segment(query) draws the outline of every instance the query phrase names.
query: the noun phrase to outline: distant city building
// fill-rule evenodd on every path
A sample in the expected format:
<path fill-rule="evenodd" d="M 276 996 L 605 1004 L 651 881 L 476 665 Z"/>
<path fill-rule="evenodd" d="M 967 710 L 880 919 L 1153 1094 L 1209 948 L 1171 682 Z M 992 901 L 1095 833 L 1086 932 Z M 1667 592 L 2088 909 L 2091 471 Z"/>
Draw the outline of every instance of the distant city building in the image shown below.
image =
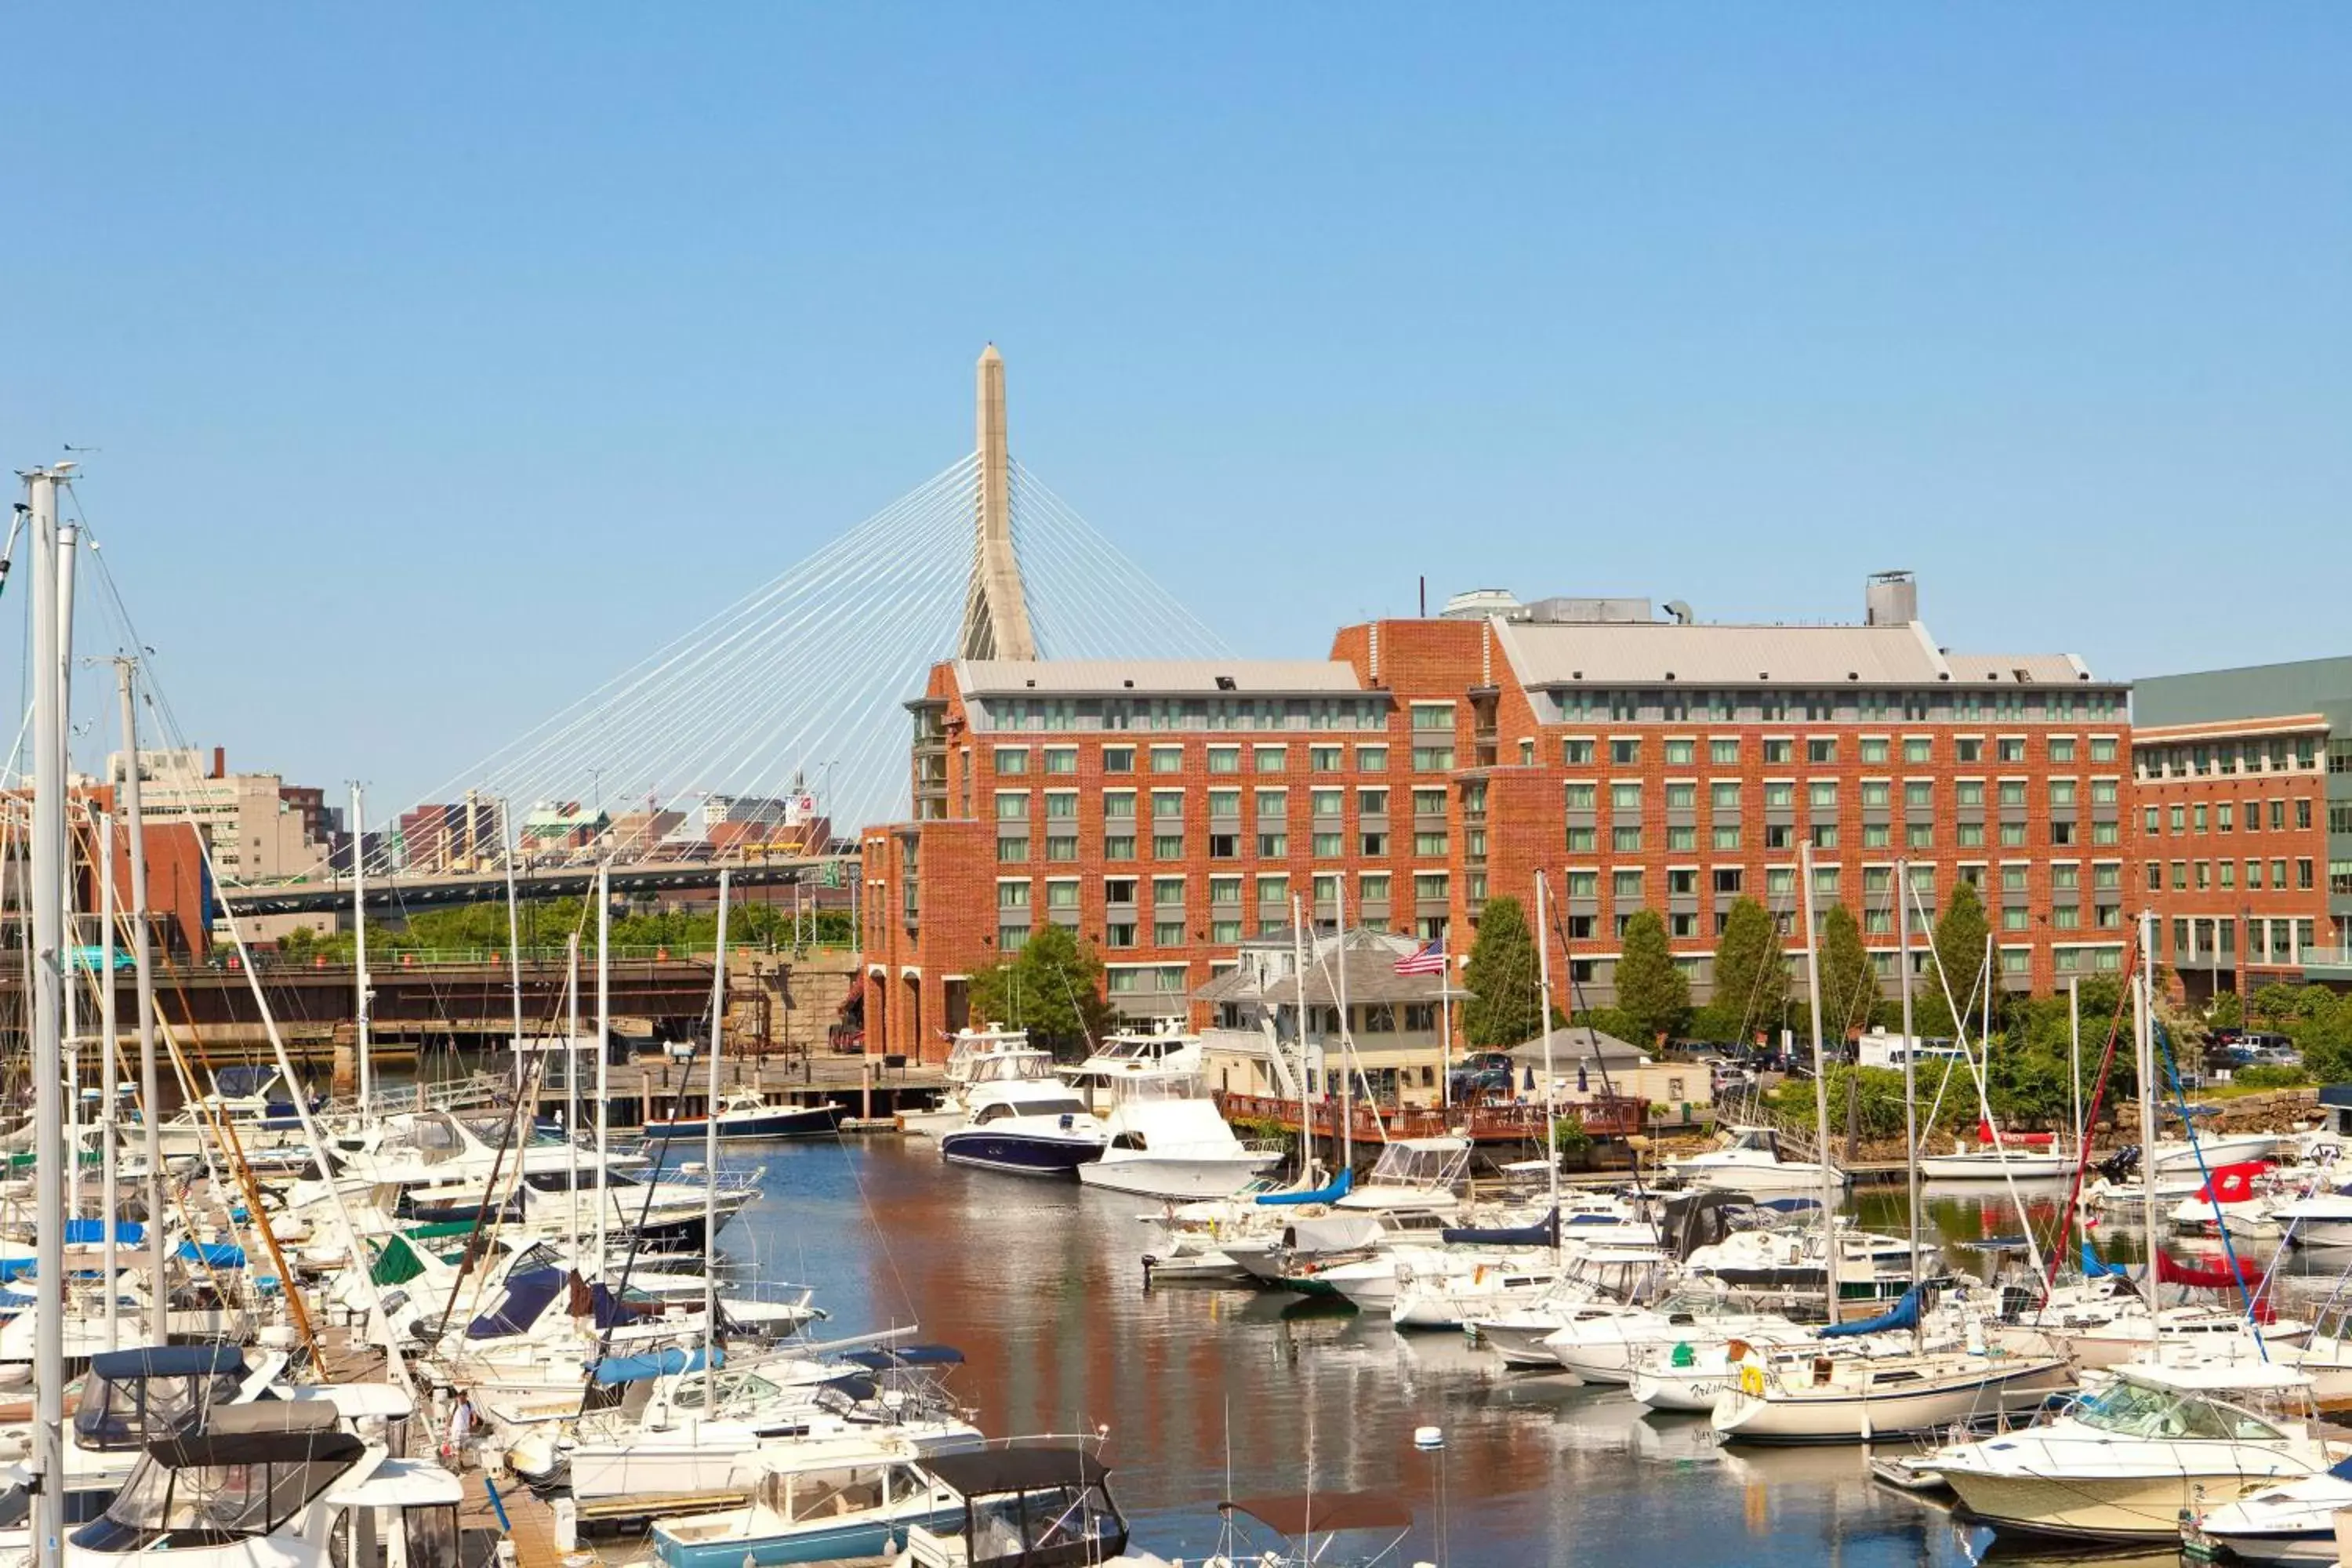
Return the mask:
<path fill-rule="evenodd" d="M 184 822 L 202 837 L 215 877 L 222 882 L 261 884 L 307 876 L 331 861 L 343 827 L 341 813 L 326 807 L 320 789 L 287 785 L 277 773 L 229 773 L 224 749 L 141 750 L 143 816 L 151 828 Z M 270 942 L 296 929 L 332 930 L 332 917 L 286 915 L 247 921 L 244 929 L 247 941 Z M 107 760 L 110 776 L 121 776 L 124 757 L 117 752 Z"/>
<path fill-rule="evenodd" d="M 1660 620 L 1645 600 L 1465 596 L 1437 616 L 1341 627 L 1326 660 L 956 660 L 935 666 L 912 713 L 913 820 L 868 828 L 862 838 L 866 1029 L 877 1048 L 936 1056 L 968 1016 L 968 978 L 1050 921 L 1070 926 L 1105 958 L 1112 1003 L 1129 1015 L 1207 1021 L 1196 992 L 1236 963 L 1241 943 L 1288 926 L 1294 894 L 1319 929 L 1339 920 L 1465 952 L 1491 895 L 1530 899 L 1538 867 L 1550 874 L 1567 958 L 1559 980 L 1563 1005 L 1610 1004 L 1621 937 L 1633 911 L 1655 910 L 1699 1001 L 1708 998 L 1714 942 L 1734 900 L 1757 897 L 1800 949 L 1800 848 L 1812 846 L 1817 905 L 1852 908 L 1890 993 L 1897 976 L 1895 862 L 1906 858 L 1918 907 L 1912 968 L 1926 953 L 1925 927 L 1961 879 L 1979 887 L 1995 929 L 1997 984 L 2045 991 L 2070 975 L 2120 972 L 2129 940 L 2128 690 L 2067 654 L 1954 655 L 1921 625 L 1908 574 L 1874 577 L 1860 625 L 1702 625 L 1679 603 Z"/>

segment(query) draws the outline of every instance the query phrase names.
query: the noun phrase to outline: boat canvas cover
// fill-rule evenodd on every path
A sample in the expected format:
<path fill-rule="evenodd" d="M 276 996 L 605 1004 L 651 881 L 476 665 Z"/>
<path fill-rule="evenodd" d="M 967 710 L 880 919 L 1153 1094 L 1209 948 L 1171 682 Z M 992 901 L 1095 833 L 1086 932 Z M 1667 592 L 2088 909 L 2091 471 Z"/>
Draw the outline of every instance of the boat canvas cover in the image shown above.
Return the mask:
<path fill-rule="evenodd" d="M 1255 1200 L 1258 1205 L 1271 1206 L 1288 1206 L 1332 1203 L 1347 1195 L 1353 1188 L 1353 1172 L 1351 1168 L 1341 1171 L 1334 1180 L 1319 1188 L 1300 1192 L 1260 1194 Z"/>
<path fill-rule="evenodd" d="M 1875 1318 L 1823 1326 L 1818 1332 L 1821 1339 L 1835 1339 L 1910 1330 L 1917 1326 L 1921 1315 L 1922 1295 L 1920 1288 L 1915 1284 L 1904 1295 L 1894 1309 Z"/>
<path fill-rule="evenodd" d="M 1407 1530 L 1413 1521 L 1410 1507 L 1390 1493 L 1368 1490 L 1362 1491 L 1296 1494 L 1231 1500 L 1222 1504 L 1222 1510 L 1244 1512 L 1284 1536 L 1295 1539 L 1314 1533 L 1364 1530 Z"/>
<path fill-rule="evenodd" d="M 843 1357 L 845 1361 L 876 1372 L 885 1372 L 908 1367 L 961 1364 L 965 1359 L 962 1352 L 950 1345 L 918 1344 L 854 1352 Z"/>
<path fill-rule="evenodd" d="M 1108 1473 L 1107 1467 L 1078 1446 L 1036 1446 L 930 1455 L 921 1464 L 935 1478 L 967 1499 L 1019 1491 L 1098 1485 Z"/>
<path fill-rule="evenodd" d="M 67 1246 L 101 1245 L 106 1238 L 108 1221 L 92 1218 L 75 1218 L 67 1220 L 64 1228 L 64 1239 Z M 136 1245 L 144 1241 L 145 1226 L 139 1222 L 116 1219 L 112 1222 L 116 1239 L 121 1243 Z"/>
<path fill-rule="evenodd" d="M 2104 1261 L 2099 1256 L 2092 1240 L 2086 1237 L 2081 1243 L 2081 1268 L 2086 1278 L 2107 1278 L 2128 1279 L 2130 1271 L 2126 1265 Z"/>
<path fill-rule="evenodd" d="M 1441 1231 L 1442 1239 L 1448 1244 L 1515 1247 L 1557 1246 L 1560 1214 L 1554 1208 L 1547 1217 L 1530 1226 L 1520 1227 L 1448 1227 Z"/>
<path fill-rule="evenodd" d="M 182 1261 L 197 1262 L 210 1268 L 242 1268 L 246 1264 L 246 1254 L 240 1247 L 226 1243 L 200 1243 L 184 1238 L 173 1256 Z"/>
<path fill-rule="evenodd" d="M 567 1270 L 547 1267 L 509 1278 L 504 1297 L 496 1308 L 474 1319 L 466 1329 L 467 1338 L 476 1340 L 499 1338 L 526 1332 L 569 1281 Z"/>
<path fill-rule="evenodd" d="M 330 1403 L 312 1401 L 267 1401 L 216 1410 L 198 1429 L 151 1443 L 148 1452 L 169 1468 L 180 1469 L 236 1465 L 338 1462 L 356 1458 L 366 1447 L 359 1436 L 338 1427 L 339 1413 Z"/>
<path fill-rule="evenodd" d="M 658 1352 L 602 1359 L 593 1367 L 592 1379 L 598 1386 L 613 1386 L 666 1375 L 701 1371 L 704 1364 L 702 1351 L 674 1347 Z M 715 1365 L 724 1367 L 724 1352 L 719 1352 Z"/>
<path fill-rule="evenodd" d="M 100 1352 L 90 1358 L 90 1371 L 95 1376 L 116 1382 L 144 1377 L 209 1376 L 245 1373 L 246 1367 L 241 1351 L 226 1344 L 191 1344 L 147 1347 Z"/>

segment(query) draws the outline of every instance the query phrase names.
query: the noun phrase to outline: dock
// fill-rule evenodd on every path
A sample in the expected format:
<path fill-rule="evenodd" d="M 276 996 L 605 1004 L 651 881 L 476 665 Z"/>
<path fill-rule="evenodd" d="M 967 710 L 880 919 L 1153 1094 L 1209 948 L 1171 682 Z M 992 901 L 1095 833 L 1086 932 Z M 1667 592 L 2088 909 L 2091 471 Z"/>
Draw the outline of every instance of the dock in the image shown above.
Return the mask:
<path fill-rule="evenodd" d="M 843 1108 L 844 1131 L 891 1131 L 899 1110 L 927 1108 L 946 1085 L 943 1067 L 898 1058 L 818 1051 L 722 1057 L 718 1081 L 721 1093 L 747 1090 L 773 1104 L 808 1106 L 833 1103 Z M 642 1053 L 609 1066 L 604 1072 L 610 1126 L 635 1130 L 650 1120 L 702 1115 L 710 1094 L 708 1065 L 698 1058 Z M 541 1120 L 561 1121 L 573 1096 L 563 1081 L 562 1059 L 551 1058 L 530 1089 L 535 1112 Z M 584 1116 L 593 1095 L 593 1061 L 583 1064 L 578 1094 Z"/>

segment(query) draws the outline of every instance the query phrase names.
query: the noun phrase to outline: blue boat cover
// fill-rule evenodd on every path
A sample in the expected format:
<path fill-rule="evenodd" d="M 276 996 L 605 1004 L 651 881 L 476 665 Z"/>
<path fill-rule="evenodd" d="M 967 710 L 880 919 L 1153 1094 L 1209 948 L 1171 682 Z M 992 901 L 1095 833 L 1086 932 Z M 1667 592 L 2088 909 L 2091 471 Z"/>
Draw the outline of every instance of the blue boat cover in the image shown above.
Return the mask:
<path fill-rule="evenodd" d="M 90 1358 L 90 1371 L 98 1376 L 112 1381 L 153 1376 L 207 1376 L 242 1373 L 246 1370 L 242 1353 L 234 1347 L 216 1343 L 142 1347 L 97 1353 Z"/>
<path fill-rule="evenodd" d="M 2348 1456 L 2344 1459 L 2340 1460 L 2329 1468 L 2328 1474 L 2341 1479 L 2352 1480 L 2352 1456 Z"/>
<path fill-rule="evenodd" d="M 1818 1338 L 1834 1339 L 1906 1330 L 1916 1327 L 1919 1321 L 1922 1302 L 1920 1287 L 1914 1285 L 1903 1297 L 1893 1310 L 1876 1318 L 1825 1326 L 1819 1331 Z"/>
<path fill-rule="evenodd" d="M 1559 1211 L 1555 1209 L 1544 1219 L 1528 1227 L 1447 1227 L 1441 1231 L 1442 1239 L 1448 1244 L 1520 1247 L 1554 1246 L 1558 1243 Z"/>
<path fill-rule="evenodd" d="M 2081 1241 L 2081 1266 L 2085 1278 L 2128 1278 L 2130 1270 L 2126 1265 L 2105 1262 L 2101 1259 L 2092 1240 L 2086 1237 Z"/>
<path fill-rule="evenodd" d="M 1321 1188 L 1302 1192 L 1262 1194 L 1255 1200 L 1258 1205 L 1273 1206 L 1286 1206 L 1334 1202 L 1347 1194 L 1352 1189 L 1353 1171 L 1349 1169 L 1341 1171 L 1335 1180 Z"/>
<path fill-rule="evenodd" d="M 656 1376 L 699 1371 L 703 1365 L 703 1351 L 673 1347 L 658 1352 L 602 1359 L 594 1364 L 590 1374 L 597 1386 L 612 1386 L 649 1379 Z M 717 1365 L 724 1366 L 726 1357 L 722 1350 L 717 1356 Z"/>
<path fill-rule="evenodd" d="M 36 1259 L 31 1257 L 0 1258 L 0 1283 L 9 1282 L 30 1275 L 35 1271 Z"/>
<path fill-rule="evenodd" d="M 616 1295 L 607 1285 L 600 1281 L 590 1289 L 591 1317 L 594 1326 L 600 1330 L 607 1330 L 636 1321 L 646 1315 L 646 1310 Z"/>
<path fill-rule="evenodd" d="M 507 1279 L 505 1293 L 498 1307 L 470 1321 L 466 1331 L 467 1338 L 477 1340 L 504 1337 L 527 1331 L 568 1282 L 569 1273 L 562 1268 L 546 1268 L 528 1271 Z"/>
<path fill-rule="evenodd" d="M 246 1254 L 242 1248 L 233 1244 L 222 1243 L 199 1244 L 191 1239 L 184 1239 L 173 1255 L 182 1261 L 199 1262 L 213 1268 L 242 1268 L 246 1263 Z"/>
<path fill-rule="evenodd" d="M 106 1222 L 99 1219 L 74 1218 L 67 1221 L 64 1227 L 65 1245 L 102 1245 L 106 1232 Z M 140 1222 L 115 1220 L 115 1239 L 125 1244 L 140 1244 L 144 1238 L 144 1226 Z"/>

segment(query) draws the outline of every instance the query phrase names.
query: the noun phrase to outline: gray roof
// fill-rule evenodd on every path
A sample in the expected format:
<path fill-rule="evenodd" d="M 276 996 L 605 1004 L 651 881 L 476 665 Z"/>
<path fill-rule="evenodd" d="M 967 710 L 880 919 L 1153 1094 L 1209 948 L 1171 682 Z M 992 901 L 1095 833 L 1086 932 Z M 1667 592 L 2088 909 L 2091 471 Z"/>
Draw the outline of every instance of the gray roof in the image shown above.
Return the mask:
<path fill-rule="evenodd" d="M 1618 1037 L 1588 1026 L 1567 1026 L 1549 1032 L 1553 1071 L 1572 1071 L 1579 1066 L 1605 1061 L 1612 1068 L 1639 1066 L 1646 1056 L 1640 1048 Z M 1512 1048 L 1507 1054 L 1517 1062 L 1538 1067 L 1542 1066 L 1546 1037 L 1540 1036 Z"/>
<path fill-rule="evenodd" d="M 1030 692 L 1097 695 L 1135 693 L 1164 695 L 1289 695 L 1364 691 L 1353 666 L 1346 661 L 1241 659 L 1211 660 L 968 659 L 956 661 L 956 679 L 966 695 L 1013 695 Z"/>
<path fill-rule="evenodd" d="M 1249 967 L 1243 966 L 1228 970 L 1214 976 L 1192 993 L 1192 1000 L 1213 1004 L 1255 1000 L 1259 994 L 1254 973 Z"/>
<path fill-rule="evenodd" d="M 2036 683 L 2077 682 L 2089 673 L 2073 655 L 1945 656 L 1938 651 L 1924 625 L 1733 625 L 1646 622 L 1542 624 L 1496 620 L 1494 632 L 1521 684 L 1530 688 L 1674 683 L 1677 685 L 1914 686 L 1985 679 L 1997 669 L 2005 681 L 2023 668 Z"/>
<path fill-rule="evenodd" d="M 2079 658 L 2067 655 L 1987 655 L 1950 654 L 1946 657 L 1955 683 L 1983 684 L 2071 684 L 2089 679 L 2090 672 Z"/>

